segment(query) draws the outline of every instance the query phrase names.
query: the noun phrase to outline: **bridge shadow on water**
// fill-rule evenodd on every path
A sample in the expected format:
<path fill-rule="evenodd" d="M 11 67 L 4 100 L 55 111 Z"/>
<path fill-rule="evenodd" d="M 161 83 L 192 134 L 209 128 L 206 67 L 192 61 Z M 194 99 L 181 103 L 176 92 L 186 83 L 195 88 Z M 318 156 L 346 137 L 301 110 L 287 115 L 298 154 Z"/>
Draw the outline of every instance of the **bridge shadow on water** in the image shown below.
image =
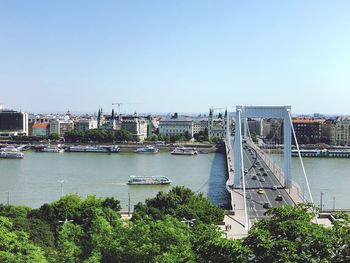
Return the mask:
<path fill-rule="evenodd" d="M 226 189 L 227 173 L 226 163 L 226 159 L 225 155 L 220 153 L 216 153 L 213 160 L 208 181 L 208 197 L 211 202 L 218 205 L 223 208 L 227 209 L 231 209 L 230 194 Z"/>

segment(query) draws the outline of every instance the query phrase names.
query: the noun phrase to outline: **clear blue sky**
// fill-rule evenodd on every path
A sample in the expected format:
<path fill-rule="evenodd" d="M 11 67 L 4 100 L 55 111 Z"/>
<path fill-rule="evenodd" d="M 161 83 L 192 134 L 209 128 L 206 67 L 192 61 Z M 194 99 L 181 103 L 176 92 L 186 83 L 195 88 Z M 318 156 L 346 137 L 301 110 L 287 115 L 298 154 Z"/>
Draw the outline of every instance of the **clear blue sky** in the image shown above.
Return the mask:
<path fill-rule="evenodd" d="M 80 112 L 94 112 L 100 106 L 109 111 L 113 102 L 136 102 L 140 104 L 125 105 L 121 111 L 156 112 L 207 112 L 210 106 L 231 108 L 235 105 L 292 105 L 294 113 L 350 113 L 350 1 L 295 0 L 291 1 L 232 1 L 192 0 L 166 1 L 139 0 L 127 1 L 70 1 L 34 1 L 0 1 L 0 101 L 12 108 L 35 112 L 49 112 L 70 110 Z"/>

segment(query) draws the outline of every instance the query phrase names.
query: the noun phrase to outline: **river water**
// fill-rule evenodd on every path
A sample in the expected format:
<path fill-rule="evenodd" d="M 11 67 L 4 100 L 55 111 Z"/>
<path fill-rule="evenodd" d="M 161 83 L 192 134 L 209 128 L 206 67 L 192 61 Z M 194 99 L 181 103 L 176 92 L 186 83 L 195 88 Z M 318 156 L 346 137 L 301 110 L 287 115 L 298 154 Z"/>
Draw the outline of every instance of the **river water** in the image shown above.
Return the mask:
<path fill-rule="evenodd" d="M 334 208 L 339 209 L 350 209 L 350 158 L 307 158 L 303 158 L 303 160 L 311 191 L 315 204 L 319 206 L 321 202 L 321 191 L 323 194 L 323 208 L 332 209 Z M 292 173 L 293 181 L 298 183 L 305 197 L 310 201 L 302 169 L 299 158 L 292 158 Z M 279 166 L 283 163 L 283 154 L 268 154 Z"/>
<path fill-rule="evenodd" d="M 29 151 L 25 153 L 25 158 L 21 160 L 5 159 L 0 159 L 0 202 L 18 205 L 27 205 L 35 208 L 59 198 L 61 194 L 61 187 L 60 180 L 64 180 L 63 187 L 64 194 L 71 193 L 76 193 L 82 196 L 93 195 L 101 197 L 112 196 L 120 200 L 123 209 L 127 209 L 129 192 L 132 206 L 139 202 L 143 202 L 147 198 L 153 197 L 160 191 L 168 191 L 172 186 L 183 185 L 190 188 L 196 192 L 203 192 L 213 203 L 222 204 L 229 202 L 225 186 L 225 156 L 221 154 L 202 154 L 195 156 L 175 156 L 167 152 L 152 154 L 121 153 L 115 154 L 93 153 L 42 153 Z M 130 175 L 155 176 L 166 176 L 174 182 L 170 186 L 130 186 L 126 184 Z"/>

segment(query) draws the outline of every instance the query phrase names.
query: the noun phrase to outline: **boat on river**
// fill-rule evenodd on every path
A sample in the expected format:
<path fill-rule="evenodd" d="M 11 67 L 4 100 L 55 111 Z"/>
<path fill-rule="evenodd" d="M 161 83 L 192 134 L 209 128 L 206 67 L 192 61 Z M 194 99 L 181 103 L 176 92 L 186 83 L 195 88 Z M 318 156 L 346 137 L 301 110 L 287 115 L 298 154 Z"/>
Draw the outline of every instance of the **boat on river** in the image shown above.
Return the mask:
<path fill-rule="evenodd" d="M 178 147 L 174 149 L 171 153 L 171 154 L 176 155 L 197 155 L 198 153 L 196 149 L 192 147 Z"/>
<path fill-rule="evenodd" d="M 48 146 L 43 148 L 42 147 L 41 152 L 56 153 L 63 153 L 64 151 L 65 150 L 59 147 L 52 146 Z"/>
<path fill-rule="evenodd" d="M 127 184 L 132 185 L 166 185 L 171 183 L 172 181 L 167 178 L 168 177 L 162 176 L 135 176 L 131 175 L 129 180 Z"/>
<path fill-rule="evenodd" d="M 0 158 L 20 159 L 22 159 L 24 158 L 24 154 L 17 149 L 16 147 L 12 146 L 8 146 L 6 147 L 1 149 L 0 152 Z"/>
<path fill-rule="evenodd" d="M 116 153 L 120 152 L 120 148 L 118 145 L 115 145 L 111 146 L 71 146 L 68 148 L 70 152 L 84 152 L 101 153 Z"/>
<path fill-rule="evenodd" d="M 149 145 L 146 146 L 141 148 L 136 149 L 135 152 L 136 153 L 158 153 L 159 151 L 159 149 L 153 146 Z"/>
<path fill-rule="evenodd" d="M 350 158 L 350 150 L 341 150 L 337 149 L 333 150 L 329 149 L 301 149 L 300 151 L 300 155 L 303 157 L 316 157 L 335 158 Z M 292 150 L 292 157 L 298 157 L 298 151 L 296 150 Z"/>

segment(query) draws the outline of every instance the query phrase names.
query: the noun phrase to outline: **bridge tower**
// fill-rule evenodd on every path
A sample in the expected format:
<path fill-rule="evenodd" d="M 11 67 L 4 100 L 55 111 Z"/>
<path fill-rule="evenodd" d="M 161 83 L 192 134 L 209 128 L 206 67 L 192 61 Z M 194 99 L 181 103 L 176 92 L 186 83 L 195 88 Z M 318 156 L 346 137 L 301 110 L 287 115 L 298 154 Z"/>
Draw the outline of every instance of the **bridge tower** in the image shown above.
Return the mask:
<path fill-rule="evenodd" d="M 236 188 L 241 187 L 241 182 L 244 175 L 243 170 L 244 170 L 242 156 L 242 140 L 248 139 L 248 129 L 247 118 L 278 118 L 283 119 L 284 153 L 284 183 L 286 188 L 291 188 L 292 184 L 291 171 L 291 141 L 292 137 L 291 134 L 292 130 L 291 123 L 290 118 L 291 120 L 291 106 L 273 106 L 269 107 L 261 106 L 236 106 L 235 126 L 236 125 L 235 131 L 234 154 L 234 187 Z M 241 134 L 243 129 L 243 135 Z"/>

